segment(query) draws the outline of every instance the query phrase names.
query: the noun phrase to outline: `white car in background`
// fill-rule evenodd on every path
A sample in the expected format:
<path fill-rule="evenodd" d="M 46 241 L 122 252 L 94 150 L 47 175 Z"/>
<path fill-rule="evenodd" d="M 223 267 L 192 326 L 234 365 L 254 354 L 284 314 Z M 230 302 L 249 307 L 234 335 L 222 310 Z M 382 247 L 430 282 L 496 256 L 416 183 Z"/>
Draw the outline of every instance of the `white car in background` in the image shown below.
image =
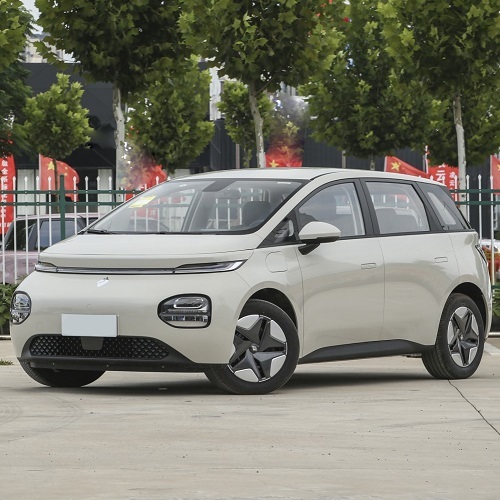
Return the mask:
<path fill-rule="evenodd" d="M 202 371 L 219 388 L 237 394 L 264 394 L 282 387 L 292 375 L 297 364 L 393 355 L 420 356 L 427 371 L 436 378 L 450 379 L 471 377 L 479 365 L 491 322 L 491 289 L 485 259 L 476 234 L 457 209 L 445 187 L 435 182 L 402 175 L 340 169 L 280 169 L 223 171 L 197 175 L 164 183 L 143 193 L 108 214 L 81 233 L 42 252 L 35 271 L 22 282 L 15 293 L 11 309 L 11 335 L 17 357 L 27 374 L 41 384 L 57 387 L 77 387 L 92 383 L 109 370 L 150 371 Z"/>
<path fill-rule="evenodd" d="M 0 283 L 15 283 L 25 276 L 32 272 L 38 259 L 39 252 L 44 250 L 52 244 L 61 241 L 61 214 L 46 214 L 44 215 L 30 215 L 20 216 L 10 225 L 0 248 Z M 65 238 L 72 236 L 97 219 L 99 215 L 92 213 L 85 213 L 77 214 L 68 212 L 65 216 Z"/>

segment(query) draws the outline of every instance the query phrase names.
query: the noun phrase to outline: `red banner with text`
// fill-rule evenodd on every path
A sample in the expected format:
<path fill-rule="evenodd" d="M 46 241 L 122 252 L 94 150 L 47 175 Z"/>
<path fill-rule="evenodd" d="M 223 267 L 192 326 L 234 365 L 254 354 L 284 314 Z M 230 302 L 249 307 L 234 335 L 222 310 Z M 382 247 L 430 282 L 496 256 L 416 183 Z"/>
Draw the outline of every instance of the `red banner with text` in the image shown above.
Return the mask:
<path fill-rule="evenodd" d="M 14 218 L 14 208 L 12 204 L 14 201 L 14 195 L 5 193 L 4 191 L 14 191 L 14 178 L 16 175 L 15 165 L 13 156 L 1 158 L 0 181 L 1 190 L 0 201 L 0 234 L 4 235 Z"/>

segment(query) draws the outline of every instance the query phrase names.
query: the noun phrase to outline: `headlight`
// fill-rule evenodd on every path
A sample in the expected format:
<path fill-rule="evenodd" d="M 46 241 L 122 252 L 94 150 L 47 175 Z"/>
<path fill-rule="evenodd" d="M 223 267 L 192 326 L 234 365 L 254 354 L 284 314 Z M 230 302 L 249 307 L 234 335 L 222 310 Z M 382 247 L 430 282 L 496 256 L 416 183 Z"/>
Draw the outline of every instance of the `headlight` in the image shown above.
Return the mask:
<path fill-rule="evenodd" d="M 162 321 L 172 326 L 182 328 L 202 328 L 209 325 L 211 317 L 211 304 L 209 298 L 201 295 L 184 295 L 169 298 L 160 303 L 158 309 L 158 315 Z"/>
<path fill-rule="evenodd" d="M 12 324 L 21 324 L 27 319 L 30 314 L 31 310 L 31 299 L 26 293 L 22 292 L 15 292 L 12 299 L 10 311 L 11 321 Z"/>

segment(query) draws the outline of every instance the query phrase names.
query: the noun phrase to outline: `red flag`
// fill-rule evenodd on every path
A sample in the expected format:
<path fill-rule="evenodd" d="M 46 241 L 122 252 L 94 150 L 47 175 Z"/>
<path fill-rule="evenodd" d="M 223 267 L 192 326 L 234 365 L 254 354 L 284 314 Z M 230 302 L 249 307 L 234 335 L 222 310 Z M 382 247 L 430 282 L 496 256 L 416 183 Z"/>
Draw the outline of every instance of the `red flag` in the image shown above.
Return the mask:
<path fill-rule="evenodd" d="M 385 164 L 384 171 L 387 172 L 397 173 L 415 176 L 428 178 L 430 176 L 423 171 L 416 168 L 401 160 L 396 157 L 390 156 L 385 156 Z"/>
<path fill-rule="evenodd" d="M 432 179 L 445 185 L 451 190 L 458 190 L 458 167 L 449 166 L 445 162 L 441 165 L 437 166 L 432 166 L 428 167 L 428 171 L 431 178 Z M 453 192 L 453 199 L 458 202 L 458 194 Z"/>
<path fill-rule="evenodd" d="M 432 179 L 445 185 L 450 189 L 458 189 L 458 167 L 449 166 L 445 163 L 441 164 L 443 165 L 429 167 L 429 173 Z"/>
<path fill-rule="evenodd" d="M 6 205 L 14 202 L 14 195 L 5 193 L 2 191 L 10 191 L 14 190 L 13 180 L 16 175 L 15 165 L 13 156 L 1 158 L 0 181 L 0 187 L 1 191 L 0 198 L 1 201 L 0 206 L 0 234 L 5 234 L 14 217 L 14 209 L 13 205 Z"/>
<path fill-rule="evenodd" d="M 59 176 L 64 174 L 64 190 L 74 190 L 75 181 L 76 179 L 76 185 L 79 181 L 78 173 L 74 169 L 64 162 L 60 161 L 57 161 L 57 180 L 56 175 L 54 161 L 51 159 L 42 155 L 39 155 L 40 181 L 40 190 L 49 190 L 49 180 L 50 178 L 50 190 L 57 190 L 59 187 Z M 78 194 L 65 194 L 74 201 L 77 201 Z"/>
<path fill-rule="evenodd" d="M 491 190 L 492 189 L 500 189 L 500 159 L 492 155 L 490 158 L 490 173 L 492 180 Z"/>

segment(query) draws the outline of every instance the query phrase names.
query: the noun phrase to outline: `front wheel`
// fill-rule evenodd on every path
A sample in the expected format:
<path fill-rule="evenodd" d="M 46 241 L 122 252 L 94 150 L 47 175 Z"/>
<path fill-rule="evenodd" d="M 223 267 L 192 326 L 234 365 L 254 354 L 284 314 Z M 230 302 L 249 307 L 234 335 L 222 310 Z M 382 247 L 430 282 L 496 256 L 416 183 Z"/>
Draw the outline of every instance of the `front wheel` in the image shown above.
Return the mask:
<path fill-rule="evenodd" d="M 244 307 L 237 323 L 233 341 L 234 351 L 227 365 L 210 365 L 205 372 L 208 379 L 218 387 L 228 392 L 238 394 L 265 394 L 276 390 L 287 382 L 295 370 L 299 354 L 299 344 L 296 327 L 291 319 L 282 309 L 271 303 L 263 300 L 251 299 Z"/>
<path fill-rule="evenodd" d="M 476 303 L 469 297 L 462 294 L 452 294 L 445 305 L 439 326 L 436 342 L 432 350 L 422 353 L 422 360 L 428 372 L 437 379 L 461 379 L 470 377 L 478 368 L 484 350 L 484 329 L 482 317 Z"/>
<path fill-rule="evenodd" d="M 95 381 L 105 373 L 104 371 L 70 370 L 60 370 L 41 368 L 35 368 L 26 362 L 20 362 L 21 366 L 24 370 L 32 379 L 41 384 L 51 387 L 81 387 L 89 384 Z"/>

